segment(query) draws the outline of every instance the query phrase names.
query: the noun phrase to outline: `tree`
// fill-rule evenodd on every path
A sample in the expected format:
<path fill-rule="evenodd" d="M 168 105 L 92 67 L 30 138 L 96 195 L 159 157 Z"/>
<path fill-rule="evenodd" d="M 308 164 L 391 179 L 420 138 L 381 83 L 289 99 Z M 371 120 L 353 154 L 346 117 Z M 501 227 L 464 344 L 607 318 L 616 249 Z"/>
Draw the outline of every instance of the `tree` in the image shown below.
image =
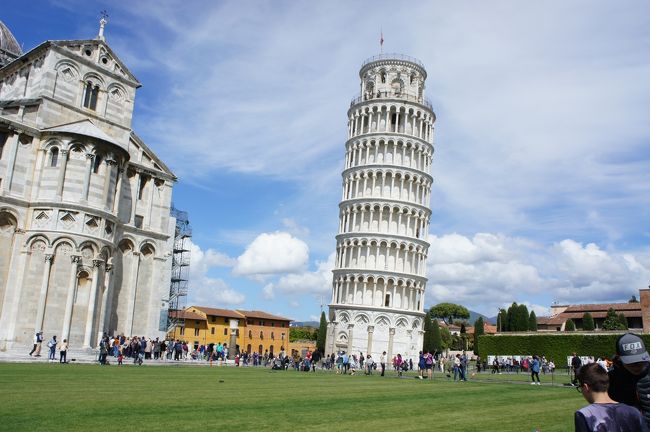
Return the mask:
<path fill-rule="evenodd" d="M 628 302 L 629 303 L 639 303 L 639 302 L 636 297 L 637 296 L 633 295 L 632 296 Z"/>
<path fill-rule="evenodd" d="M 622 324 L 614 309 L 610 308 L 608 311 L 605 319 L 602 326 L 603 330 L 626 330 L 627 326 Z"/>
<path fill-rule="evenodd" d="M 467 333 L 467 329 L 466 328 L 465 323 L 461 323 L 460 328 L 460 334 L 465 334 Z"/>
<path fill-rule="evenodd" d="M 502 332 L 507 331 L 507 312 L 505 309 L 501 308 L 498 315 L 497 316 L 497 330 L 498 332 Z"/>
<path fill-rule="evenodd" d="M 565 331 L 575 331 L 576 329 L 575 324 L 572 319 L 566 320 Z"/>
<path fill-rule="evenodd" d="M 479 352 L 479 345 L 478 341 L 480 336 L 484 334 L 484 322 L 482 317 L 480 317 L 475 321 L 474 326 L 474 352 L 476 355 L 480 355 Z"/>
<path fill-rule="evenodd" d="M 585 312 L 583 315 L 582 319 L 583 325 L 583 330 L 586 331 L 591 331 L 595 330 L 595 324 L 592 316 L 589 312 Z"/>
<path fill-rule="evenodd" d="M 309 340 L 316 341 L 317 337 L 318 329 L 314 329 L 309 327 L 291 327 L 289 330 L 289 341 L 292 342 L 299 340 Z"/>
<path fill-rule="evenodd" d="M 513 302 L 511 306 L 508 308 L 506 316 L 506 331 L 515 331 L 516 327 L 516 311 L 518 308 L 517 302 Z"/>
<path fill-rule="evenodd" d="M 619 313 L 618 315 L 618 319 L 621 324 L 621 329 L 626 330 L 628 329 L 628 323 L 624 313 Z"/>
<path fill-rule="evenodd" d="M 439 318 L 444 320 L 446 324 L 451 324 L 454 319 L 468 319 L 470 315 L 468 310 L 463 306 L 451 303 L 441 303 L 431 307 L 429 313 L 432 318 Z"/>
<path fill-rule="evenodd" d="M 326 316 L 324 310 L 321 314 L 316 346 L 320 353 L 325 353 L 326 336 L 327 330 L 327 321 Z"/>
<path fill-rule="evenodd" d="M 531 311 L 529 316 L 528 323 L 528 330 L 531 331 L 536 332 L 537 330 L 537 320 L 536 315 L 534 311 Z"/>
<path fill-rule="evenodd" d="M 441 346 L 443 351 L 449 349 L 452 343 L 452 337 L 451 333 L 448 328 L 444 327 L 440 329 L 441 338 L 442 342 Z"/>
<path fill-rule="evenodd" d="M 432 320 L 432 344 L 434 352 L 443 352 L 443 341 L 439 324 L 437 320 Z"/>
<path fill-rule="evenodd" d="M 529 327 L 529 314 L 526 305 L 520 304 L 517 308 L 516 313 L 515 311 L 516 317 L 516 326 L 515 331 L 528 331 Z"/>
<path fill-rule="evenodd" d="M 433 328 L 433 323 L 428 313 L 424 318 L 424 329 L 423 346 L 422 348 L 423 352 L 427 352 L 435 353 L 434 339 Z"/>

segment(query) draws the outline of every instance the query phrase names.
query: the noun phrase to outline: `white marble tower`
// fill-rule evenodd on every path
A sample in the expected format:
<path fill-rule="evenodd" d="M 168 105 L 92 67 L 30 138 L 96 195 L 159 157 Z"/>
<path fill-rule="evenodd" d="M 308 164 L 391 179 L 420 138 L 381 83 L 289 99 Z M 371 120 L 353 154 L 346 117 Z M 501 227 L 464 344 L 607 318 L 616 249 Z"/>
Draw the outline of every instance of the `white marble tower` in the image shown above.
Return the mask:
<path fill-rule="evenodd" d="M 352 100 L 348 113 L 348 136 L 343 181 L 336 263 L 333 272 L 333 291 L 330 305 L 326 352 L 346 351 L 351 354 L 370 353 L 377 362 L 382 351 L 386 351 L 389 359 L 398 354 L 416 361 L 423 340 L 424 294 L 426 283 L 427 236 L 431 212 L 429 207 L 432 178 L 429 173 L 434 150 L 432 142 L 433 126 L 436 118 L 431 105 L 423 96 L 427 73 L 420 61 L 403 55 L 383 54 L 364 61 L 359 73 L 361 84 L 360 96 Z"/>

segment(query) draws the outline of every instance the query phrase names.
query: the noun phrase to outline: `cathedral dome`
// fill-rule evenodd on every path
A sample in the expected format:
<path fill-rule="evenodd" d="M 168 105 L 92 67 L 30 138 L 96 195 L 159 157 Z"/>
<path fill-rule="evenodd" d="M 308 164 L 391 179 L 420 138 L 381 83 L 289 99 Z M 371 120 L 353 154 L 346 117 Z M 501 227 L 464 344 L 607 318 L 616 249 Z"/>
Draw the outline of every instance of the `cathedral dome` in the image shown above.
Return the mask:
<path fill-rule="evenodd" d="M 11 32 L 1 20 L 0 22 L 0 49 L 8 52 L 17 56 L 22 55 L 22 50 L 20 46 L 15 38 Z"/>

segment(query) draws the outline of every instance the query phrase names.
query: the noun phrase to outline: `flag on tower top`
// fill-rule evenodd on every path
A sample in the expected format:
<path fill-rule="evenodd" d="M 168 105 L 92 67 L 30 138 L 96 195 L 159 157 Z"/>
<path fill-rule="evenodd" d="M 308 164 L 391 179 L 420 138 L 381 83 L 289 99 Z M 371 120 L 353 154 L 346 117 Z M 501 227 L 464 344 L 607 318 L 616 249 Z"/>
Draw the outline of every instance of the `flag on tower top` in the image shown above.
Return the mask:
<path fill-rule="evenodd" d="M 383 35 L 383 31 L 381 31 L 380 40 L 380 45 L 383 46 L 384 40 Z"/>

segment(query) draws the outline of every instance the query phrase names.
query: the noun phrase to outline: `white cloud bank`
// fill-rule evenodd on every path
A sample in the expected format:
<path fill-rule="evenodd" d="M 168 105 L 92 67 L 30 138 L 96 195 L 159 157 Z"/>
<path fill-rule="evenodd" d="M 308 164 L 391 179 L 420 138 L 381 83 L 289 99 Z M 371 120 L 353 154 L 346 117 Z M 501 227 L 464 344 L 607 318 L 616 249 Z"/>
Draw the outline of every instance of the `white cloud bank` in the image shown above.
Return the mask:
<path fill-rule="evenodd" d="M 227 306 L 240 305 L 244 303 L 246 299 L 243 294 L 233 289 L 223 279 L 210 277 L 208 273 L 211 268 L 218 267 L 232 267 L 237 261 L 220 252 L 210 249 L 204 251 L 197 245 L 191 242 L 190 247 L 190 265 L 189 286 L 190 300 L 197 305 L 210 306 L 224 305 Z"/>
<path fill-rule="evenodd" d="M 317 268 L 314 272 L 307 271 L 297 274 L 290 274 L 280 277 L 277 282 L 269 283 L 263 288 L 262 293 L 263 297 L 267 299 L 271 299 L 275 298 L 277 293 L 280 293 L 291 298 L 294 296 L 312 295 L 318 297 L 322 297 L 327 303 L 331 294 L 332 280 L 332 270 L 334 267 L 335 253 L 331 253 L 326 261 L 322 262 L 317 262 Z"/>
<path fill-rule="evenodd" d="M 306 243 L 286 232 L 275 232 L 273 233 L 263 233 L 256 237 L 248 246 L 243 254 L 237 258 L 237 262 L 233 269 L 233 274 L 238 275 L 268 275 L 282 273 L 296 273 L 301 271 L 306 267 L 309 257 L 309 249 Z"/>
<path fill-rule="evenodd" d="M 592 243 L 585 245 L 570 239 L 546 246 L 519 238 L 481 232 L 470 238 L 457 234 L 429 237 L 430 244 L 427 273 L 429 280 L 427 299 L 430 304 L 446 301 L 460 303 L 470 308 L 494 316 L 497 308 L 515 301 L 526 304 L 538 313 L 547 313 L 551 301 L 566 303 L 626 301 L 632 295 L 638 295 L 638 289 L 645 287 L 650 280 L 650 258 L 647 252 L 627 253 L 604 250 Z"/>

